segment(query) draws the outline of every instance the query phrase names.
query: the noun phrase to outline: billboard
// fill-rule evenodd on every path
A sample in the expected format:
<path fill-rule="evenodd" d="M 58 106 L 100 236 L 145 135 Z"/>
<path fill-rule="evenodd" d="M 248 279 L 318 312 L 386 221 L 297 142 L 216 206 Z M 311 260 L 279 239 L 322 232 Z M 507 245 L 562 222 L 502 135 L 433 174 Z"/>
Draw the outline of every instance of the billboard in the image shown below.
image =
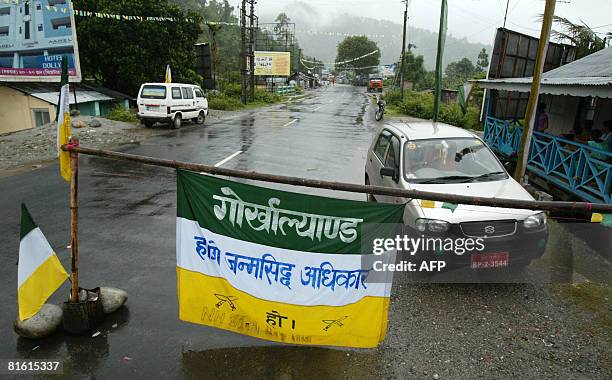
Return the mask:
<path fill-rule="evenodd" d="M 260 76 L 290 76 L 291 56 L 291 52 L 260 51 L 255 51 L 255 75 Z"/>
<path fill-rule="evenodd" d="M 516 78 L 533 76 L 539 41 L 538 38 L 500 27 L 497 31 L 487 79 Z M 523 119 L 529 97 L 529 93 L 497 91 L 493 101 L 490 116 L 506 119 Z M 574 60 L 575 50 L 572 46 L 557 43 L 549 42 L 544 68 L 544 73 Z"/>
<path fill-rule="evenodd" d="M 77 82 L 81 80 L 81 74 L 79 60 L 73 9 L 70 0 L 36 0 L 22 1 L 14 0 L 0 0 L 0 81 L 11 82 L 21 81 L 60 82 L 62 56 L 68 56 L 70 81 Z"/>

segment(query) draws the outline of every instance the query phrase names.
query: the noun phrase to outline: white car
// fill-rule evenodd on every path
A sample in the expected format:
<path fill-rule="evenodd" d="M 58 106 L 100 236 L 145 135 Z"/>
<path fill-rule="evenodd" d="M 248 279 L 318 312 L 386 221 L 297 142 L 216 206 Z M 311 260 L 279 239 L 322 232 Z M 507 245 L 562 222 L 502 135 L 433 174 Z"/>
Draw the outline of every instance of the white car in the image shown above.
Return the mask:
<path fill-rule="evenodd" d="M 477 135 L 466 130 L 448 125 L 429 121 L 410 123 L 386 123 L 376 135 L 367 154 L 365 173 L 365 184 L 403 189 L 410 189 L 438 193 L 527 200 L 534 199 L 521 185 L 510 176 L 495 155 Z M 369 195 L 368 200 L 389 203 L 406 203 L 404 219 L 406 233 L 416 236 L 427 235 L 460 238 L 484 238 L 487 251 L 482 254 L 489 254 L 492 261 L 516 268 L 527 266 L 531 261 L 544 253 L 548 236 L 545 213 L 531 210 L 498 208 L 467 205 L 453 205 L 377 195 Z M 470 265 L 470 254 L 455 258 L 459 266 Z M 486 262 L 486 256 L 473 256 Z"/>
<path fill-rule="evenodd" d="M 203 124 L 208 113 L 208 101 L 204 92 L 200 87 L 188 84 L 172 83 L 146 83 L 141 86 L 137 100 L 138 106 L 138 115 L 140 119 L 146 127 L 150 127 L 157 122 L 168 123 L 177 129 L 180 128 L 184 120 L 192 120 L 198 124 Z"/>

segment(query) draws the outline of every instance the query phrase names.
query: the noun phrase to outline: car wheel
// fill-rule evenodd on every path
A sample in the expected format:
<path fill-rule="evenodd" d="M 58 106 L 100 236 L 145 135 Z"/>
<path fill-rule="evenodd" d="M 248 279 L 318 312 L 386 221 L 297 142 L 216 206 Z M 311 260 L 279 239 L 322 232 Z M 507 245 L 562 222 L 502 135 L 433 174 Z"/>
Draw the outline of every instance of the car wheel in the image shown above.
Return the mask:
<path fill-rule="evenodd" d="M 182 119 L 180 115 L 178 114 L 174 117 L 173 121 L 172 126 L 173 124 L 174 129 L 179 129 L 182 125 Z"/>
<path fill-rule="evenodd" d="M 376 202 L 376 200 L 373 194 L 369 194 L 368 192 L 367 197 L 367 202 Z M 366 186 L 370 185 L 369 179 L 366 175 L 365 180 L 365 184 Z"/>
<path fill-rule="evenodd" d="M 144 124 L 145 128 L 152 128 L 155 123 L 152 121 L 147 121 L 149 120 L 145 121 L 144 120 Z"/>
<path fill-rule="evenodd" d="M 196 119 L 196 123 L 199 125 L 201 125 L 205 123 L 205 118 L 204 111 L 201 111 Z"/>

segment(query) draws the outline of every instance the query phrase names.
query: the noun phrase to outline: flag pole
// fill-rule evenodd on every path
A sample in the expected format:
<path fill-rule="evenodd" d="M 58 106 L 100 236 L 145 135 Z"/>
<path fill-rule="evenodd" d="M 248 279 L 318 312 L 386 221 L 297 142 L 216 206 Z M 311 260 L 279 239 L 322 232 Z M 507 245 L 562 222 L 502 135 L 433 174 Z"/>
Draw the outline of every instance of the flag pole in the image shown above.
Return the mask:
<path fill-rule="evenodd" d="M 77 303 L 78 301 L 79 288 L 78 273 L 78 151 L 70 150 L 71 173 L 70 192 L 71 227 L 71 293 L 71 303 Z M 78 147 L 79 145 L 78 139 L 71 137 L 68 145 L 71 147 Z"/>

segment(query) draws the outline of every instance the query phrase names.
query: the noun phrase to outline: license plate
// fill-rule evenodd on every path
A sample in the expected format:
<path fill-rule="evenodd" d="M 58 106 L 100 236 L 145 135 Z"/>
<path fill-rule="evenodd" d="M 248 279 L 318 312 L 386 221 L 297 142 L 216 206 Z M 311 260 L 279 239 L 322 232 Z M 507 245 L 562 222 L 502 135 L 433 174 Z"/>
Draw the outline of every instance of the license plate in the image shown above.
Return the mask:
<path fill-rule="evenodd" d="M 146 110 L 149 111 L 157 111 L 159 108 L 159 106 L 146 106 Z"/>
<path fill-rule="evenodd" d="M 502 253 L 473 254 L 471 256 L 471 269 L 477 269 L 503 268 L 508 267 L 509 259 L 509 255 L 506 251 Z"/>

